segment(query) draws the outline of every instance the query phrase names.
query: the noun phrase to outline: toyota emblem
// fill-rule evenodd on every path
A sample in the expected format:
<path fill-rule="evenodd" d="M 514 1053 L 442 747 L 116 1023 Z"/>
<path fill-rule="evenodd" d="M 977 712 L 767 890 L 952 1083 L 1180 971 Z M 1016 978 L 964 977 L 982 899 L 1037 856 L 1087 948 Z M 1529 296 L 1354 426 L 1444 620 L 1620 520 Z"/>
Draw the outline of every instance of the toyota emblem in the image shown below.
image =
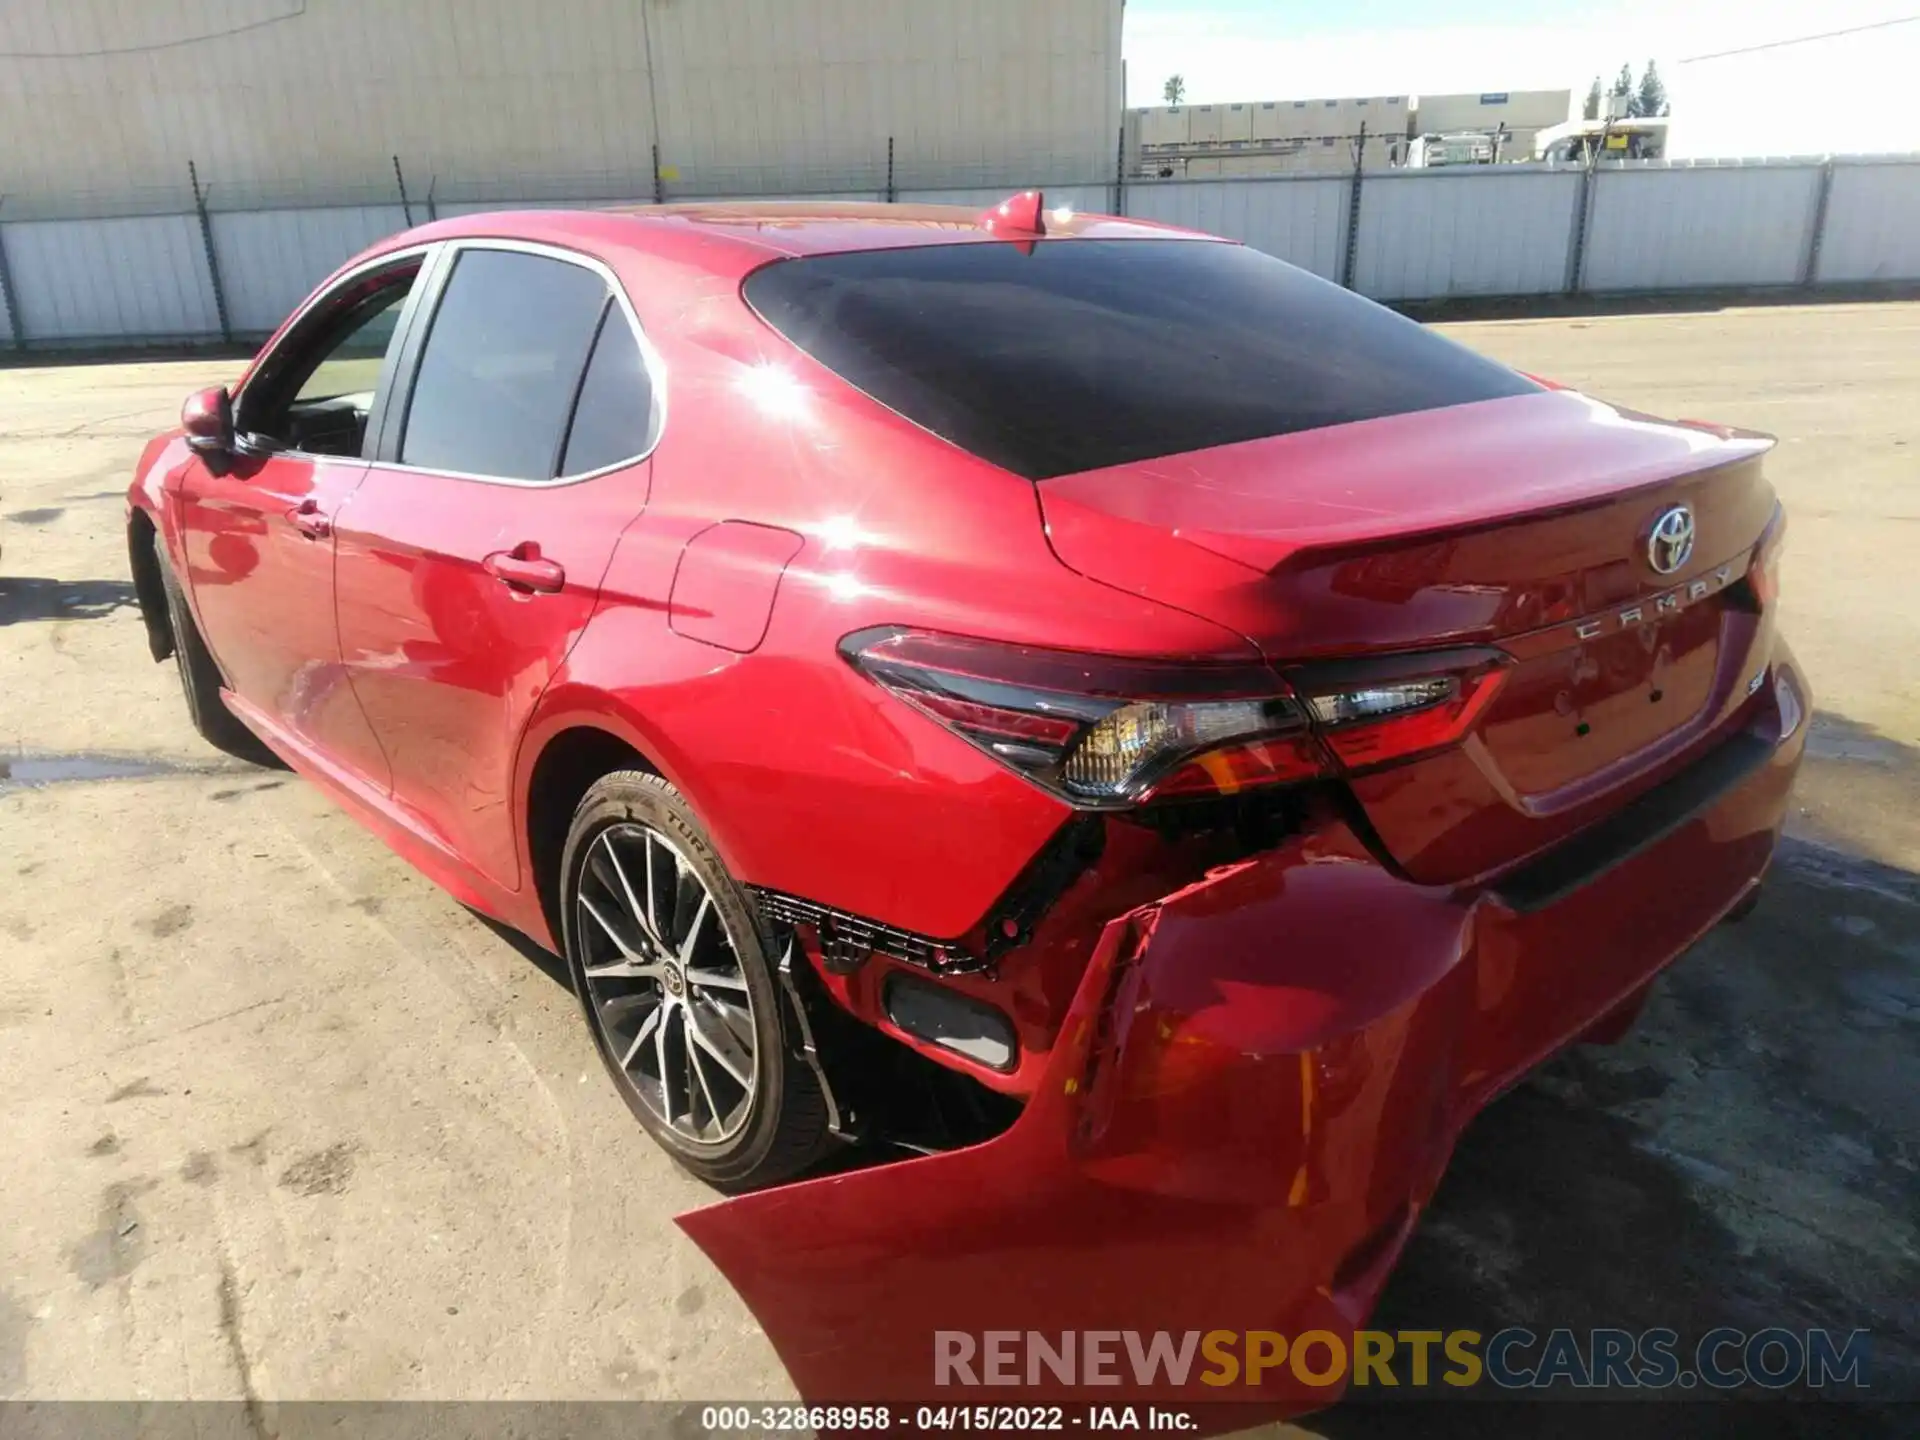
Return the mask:
<path fill-rule="evenodd" d="M 1653 522 L 1648 543 L 1648 560 L 1653 570 L 1662 575 L 1672 574 L 1682 568 L 1692 556 L 1695 539 L 1695 523 L 1690 507 L 1683 504 L 1664 510 Z"/>

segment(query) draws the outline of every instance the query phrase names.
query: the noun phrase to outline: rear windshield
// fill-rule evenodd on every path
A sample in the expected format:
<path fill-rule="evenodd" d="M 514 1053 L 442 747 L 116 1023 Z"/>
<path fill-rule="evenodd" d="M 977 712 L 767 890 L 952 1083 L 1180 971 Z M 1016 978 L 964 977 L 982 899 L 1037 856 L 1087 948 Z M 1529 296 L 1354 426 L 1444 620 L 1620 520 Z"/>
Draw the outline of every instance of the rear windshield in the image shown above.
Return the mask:
<path fill-rule="evenodd" d="M 1225 444 L 1533 391 L 1530 381 L 1329 282 L 1240 245 L 1188 240 L 1073 240 L 1022 244 L 986 242 L 833 254 L 775 262 L 748 277 L 745 297 L 772 326 L 840 376 L 925 429 L 1016 474 L 1039 479 Z"/>

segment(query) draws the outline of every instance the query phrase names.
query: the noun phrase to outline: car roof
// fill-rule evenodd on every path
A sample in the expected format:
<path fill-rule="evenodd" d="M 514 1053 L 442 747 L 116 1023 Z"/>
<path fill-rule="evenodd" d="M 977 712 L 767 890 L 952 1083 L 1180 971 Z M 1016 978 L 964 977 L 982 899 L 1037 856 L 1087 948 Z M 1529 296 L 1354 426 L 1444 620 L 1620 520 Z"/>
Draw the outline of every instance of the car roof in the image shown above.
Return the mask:
<path fill-rule="evenodd" d="M 1030 243 L 1032 236 L 993 232 L 986 224 L 987 209 L 958 206 L 829 201 L 729 201 L 473 213 L 419 227 L 380 246 L 381 250 L 432 240 L 487 238 L 546 243 L 572 248 L 633 250 L 693 259 L 717 271 L 745 272 L 776 258 L 951 243 Z M 1054 209 L 1047 211 L 1045 244 L 1074 239 L 1214 239 L 1196 232 L 1146 221 Z"/>
<path fill-rule="evenodd" d="M 678 223 L 718 233 L 751 237 L 754 242 L 787 255 L 809 254 L 975 241 L 1008 241 L 1005 231 L 997 234 L 985 225 L 991 207 L 863 202 L 792 202 L 740 201 L 654 206 L 613 207 L 610 212 L 659 223 Z M 1055 207 L 1047 216 L 1047 235 L 1052 238 L 1161 238 L 1188 233 L 1150 222 L 1076 213 L 1069 207 Z"/>

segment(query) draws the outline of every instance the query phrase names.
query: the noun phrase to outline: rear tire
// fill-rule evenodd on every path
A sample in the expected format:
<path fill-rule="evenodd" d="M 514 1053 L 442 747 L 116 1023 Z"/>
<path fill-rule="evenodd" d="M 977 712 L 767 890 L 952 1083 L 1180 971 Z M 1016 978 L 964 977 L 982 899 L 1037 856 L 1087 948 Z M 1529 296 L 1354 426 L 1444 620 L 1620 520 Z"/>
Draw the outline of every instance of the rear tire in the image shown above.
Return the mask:
<path fill-rule="evenodd" d="M 224 680 L 195 623 L 165 549 L 155 537 L 155 559 L 163 587 L 174 644 L 174 656 L 189 718 L 195 729 L 210 745 L 228 754 L 266 767 L 284 768 L 282 761 L 226 707 L 220 696 Z"/>
<path fill-rule="evenodd" d="M 812 1163 L 830 1144 L 825 1101 L 796 1039 L 796 1022 L 773 969 L 773 945 L 743 887 L 729 874 L 685 800 L 661 776 L 620 770 L 593 783 L 576 809 L 563 855 L 559 892 L 565 956 L 597 1050 L 624 1101 L 654 1140 L 685 1168 L 720 1190 L 739 1193 L 789 1179 Z"/>

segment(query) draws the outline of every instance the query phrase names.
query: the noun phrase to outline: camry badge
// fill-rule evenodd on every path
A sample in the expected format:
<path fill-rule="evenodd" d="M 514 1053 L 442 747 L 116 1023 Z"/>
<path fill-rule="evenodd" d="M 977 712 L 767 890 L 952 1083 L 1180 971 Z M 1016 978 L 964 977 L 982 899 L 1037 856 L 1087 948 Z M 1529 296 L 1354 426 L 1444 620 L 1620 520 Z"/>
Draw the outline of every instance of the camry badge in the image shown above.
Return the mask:
<path fill-rule="evenodd" d="M 1660 514 L 1654 522 L 1650 533 L 1647 552 L 1650 565 L 1659 574 L 1672 574 L 1684 566 L 1693 552 L 1695 537 L 1695 522 L 1689 506 L 1683 504 L 1671 507 Z"/>
<path fill-rule="evenodd" d="M 1610 626 L 1617 631 L 1659 620 L 1732 584 L 1735 578 L 1734 565 L 1726 564 L 1696 578 L 1686 584 L 1621 609 L 1573 623 L 1574 634 L 1580 641 L 1595 640 L 1607 633 Z M 1691 547 L 1691 538 L 1685 543 Z"/>

